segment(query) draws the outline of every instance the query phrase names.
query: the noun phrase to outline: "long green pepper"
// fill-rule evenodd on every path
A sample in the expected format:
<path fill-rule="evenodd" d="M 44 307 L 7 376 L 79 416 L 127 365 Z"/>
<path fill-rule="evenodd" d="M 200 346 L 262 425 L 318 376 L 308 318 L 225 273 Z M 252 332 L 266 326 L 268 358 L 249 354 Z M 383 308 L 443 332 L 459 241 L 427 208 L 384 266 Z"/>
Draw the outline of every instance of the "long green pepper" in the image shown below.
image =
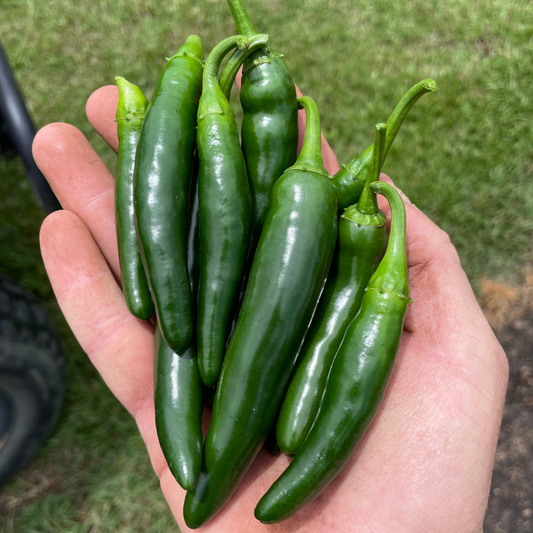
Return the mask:
<path fill-rule="evenodd" d="M 377 124 L 373 147 L 371 170 L 367 175 L 367 182 L 357 205 L 347 209 L 339 220 L 339 237 L 335 255 L 326 285 L 307 335 L 297 366 L 281 408 L 277 424 L 277 441 L 284 454 L 295 455 L 301 447 L 317 415 L 332 363 L 348 326 L 359 310 L 365 289 L 384 252 L 386 244 L 385 215 L 378 209 L 375 194 L 369 187 L 370 183 L 379 180 L 387 129 L 385 124 Z"/>
<path fill-rule="evenodd" d="M 202 424 L 203 394 L 200 376 L 198 371 L 197 358 L 194 343 L 182 353 L 178 354 L 173 351 L 162 338 L 158 325 L 156 325 L 154 372 L 155 376 L 155 388 L 154 392 L 155 416 L 158 439 L 170 470 L 182 488 L 189 490 L 195 485 L 200 470 L 202 455 Z"/>
<path fill-rule="evenodd" d="M 368 284 L 359 312 L 348 328 L 329 375 L 327 386 L 318 415 L 303 445 L 292 462 L 259 502 L 255 510 L 256 518 L 265 523 L 275 523 L 286 519 L 315 498 L 340 471 L 365 433 L 376 414 L 390 378 L 401 338 L 405 314 L 410 301 L 409 296 L 405 242 L 405 208 L 399 195 L 391 185 L 381 182 L 375 182 L 370 186 L 375 193 L 383 194 L 390 203 L 392 215 L 390 239 L 385 256 Z"/>
<path fill-rule="evenodd" d="M 342 165 L 340 170 L 333 176 L 332 180 L 337 190 L 339 205 L 339 210 L 343 210 L 357 202 L 367 180 L 367 174 L 371 169 L 372 145 L 345 165 Z M 422 95 L 436 90 L 436 84 L 431 78 L 420 82 L 413 86 L 402 98 L 387 121 L 387 135 L 381 163 L 383 165 L 390 148 L 406 117 L 411 109 Z"/>
<path fill-rule="evenodd" d="M 264 442 L 274 422 L 297 356 L 318 301 L 330 266 L 337 234 L 337 201 L 335 189 L 324 167 L 320 150 L 320 122 L 315 102 L 304 96 L 299 103 L 306 109 L 307 119 L 305 140 L 299 159 L 274 185 L 271 204 L 253 261 L 241 310 L 224 359 L 215 398 L 211 423 L 204 445 L 202 467 L 197 484 L 186 496 L 184 507 L 185 523 L 192 528 L 199 527 L 210 519 L 226 504 Z"/>
<path fill-rule="evenodd" d="M 191 178 L 193 170 L 197 108 L 200 97 L 203 68 L 203 53 L 200 38 L 193 34 L 168 62 L 160 77 L 154 95 L 145 115 L 138 147 L 134 186 L 136 227 L 145 269 L 148 279 L 162 336 L 168 345 L 177 353 L 181 353 L 191 345 L 193 337 L 193 325 L 191 291 L 187 263 L 187 249 L 189 218 L 189 201 Z"/>
<path fill-rule="evenodd" d="M 272 187 L 285 171 L 296 161 L 298 138 L 298 121 L 297 116 L 298 106 L 295 85 L 287 68 L 282 59 L 283 55 L 265 47 L 256 51 L 248 57 L 243 66 L 240 95 L 240 100 L 243 111 L 242 136 L 242 145 L 253 202 L 252 231 L 250 254 L 254 253 L 270 204 Z M 239 33 L 249 38 L 258 35 L 241 0 L 227 0 L 230 9 Z M 221 82 L 228 95 L 231 87 L 223 73 Z M 228 81 L 233 82 L 230 73 Z"/>
<path fill-rule="evenodd" d="M 148 103 L 140 89 L 122 77 L 115 77 L 119 92 L 119 98 L 116 115 L 119 144 L 115 188 L 115 207 L 117 240 L 123 292 L 129 309 L 133 315 L 140 319 L 147 320 L 153 315 L 154 308 L 142 262 L 135 226 L 133 188 L 133 184 L 137 144 L 140 136 L 141 127 Z"/>
<path fill-rule="evenodd" d="M 218 378 L 234 310 L 237 305 L 245 267 L 250 239 L 252 202 L 246 172 L 245 162 L 240 146 L 237 124 L 230 106 L 219 85 L 217 73 L 223 59 L 231 49 L 238 47 L 250 53 L 255 49 L 266 44 L 268 36 L 261 35 L 249 40 L 241 36 L 226 38 L 214 48 L 208 58 L 204 69 L 202 94 L 198 110 L 197 146 L 199 158 L 199 212 L 200 272 L 198 296 L 198 355 L 200 374 L 204 383 L 208 386 L 214 385 Z"/>

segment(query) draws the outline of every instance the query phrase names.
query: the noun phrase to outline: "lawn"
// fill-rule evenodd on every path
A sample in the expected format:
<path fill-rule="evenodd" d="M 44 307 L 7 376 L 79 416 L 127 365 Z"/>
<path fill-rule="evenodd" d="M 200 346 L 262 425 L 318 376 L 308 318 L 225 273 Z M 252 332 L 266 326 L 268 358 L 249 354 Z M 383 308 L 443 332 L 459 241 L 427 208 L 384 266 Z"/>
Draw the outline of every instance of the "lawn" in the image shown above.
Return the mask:
<path fill-rule="evenodd" d="M 372 143 L 374 124 L 385 120 L 402 94 L 417 81 L 431 77 L 437 82 L 439 92 L 425 96 L 414 108 L 394 144 L 384 169 L 419 207 L 448 232 L 478 295 L 486 278 L 505 286 L 520 287 L 530 267 L 533 229 L 533 92 L 533 7 L 529 1 L 435 0 L 288 0 L 247 0 L 246 4 L 259 30 L 270 34 L 273 47 L 285 54 L 286 62 L 301 90 L 315 99 L 321 113 L 323 131 L 342 163 Z M 60 423 L 45 449 L 0 495 L 0 532 L 153 532 L 178 530 L 164 501 L 133 420 L 108 391 L 73 338 L 56 305 L 38 250 L 38 230 L 42 219 L 19 163 L 0 160 L 0 272 L 19 282 L 43 301 L 59 326 L 69 358 L 69 387 Z M 141 87 L 150 97 L 165 61 L 192 32 L 200 34 L 207 52 L 221 39 L 236 32 L 224 0 L 46 0 L 2 0 L 0 36 L 37 126 L 56 121 L 70 122 L 82 130 L 112 169 L 116 158 L 91 129 L 84 112 L 86 98 L 96 87 L 112 83 L 118 73 Z"/>

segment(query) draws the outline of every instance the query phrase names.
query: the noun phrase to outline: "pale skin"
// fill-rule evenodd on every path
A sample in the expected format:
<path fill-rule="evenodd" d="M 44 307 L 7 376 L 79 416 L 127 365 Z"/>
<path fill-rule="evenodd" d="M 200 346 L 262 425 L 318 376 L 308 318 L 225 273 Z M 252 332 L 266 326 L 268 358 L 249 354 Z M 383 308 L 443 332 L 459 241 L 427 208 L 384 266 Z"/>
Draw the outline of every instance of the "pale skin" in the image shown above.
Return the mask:
<path fill-rule="evenodd" d="M 253 517 L 254 506 L 290 461 L 284 456 L 273 457 L 263 449 L 224 511 L 198 531 L 209 533 L 304 532 L 331 533 L 481 533 L 508 376 L 508 361 L 479 307 L 452 243 L 446 234 L 405 198 L 407 215 L 407 251 L 412 299 L 394 372 L 386 396 L 373 423 L 343 470 L 314 502 L 285 522 L 266 527 Z M 182 510 L 185 493 L 171 475 L 159 445 L 155 429 L 153 395 L 153 324 L 138 320 L 129 313 L 121 290 L 114 216 L 114 178 L 80 131 L 69 124 L 53 123 L 40 130 L 34 142 L 34 157 L 65 209 L 48 216 L 41 227 L 41 252 L 55 293 L 65 317 L 81 345 L 113 393 L 136 420 L 167 501 L 183 533 L 191 530 L 183 522 Z M 97 132 L 116 152 L 118 145 L 114 116 L 119 95 L 115 86 L 105 86 L 94 92 L 87 104 L 87 117 Z M 333 152 L 323 140 L 324 164 L 331 174 L 340 168 Z M 381 197 L 379 206 L 389 215 L 387 203 Z M 300 111 L 300 132 L 302 137 L 305 118 Z M 205 410 L 206 426 L 210 414 Z"/>

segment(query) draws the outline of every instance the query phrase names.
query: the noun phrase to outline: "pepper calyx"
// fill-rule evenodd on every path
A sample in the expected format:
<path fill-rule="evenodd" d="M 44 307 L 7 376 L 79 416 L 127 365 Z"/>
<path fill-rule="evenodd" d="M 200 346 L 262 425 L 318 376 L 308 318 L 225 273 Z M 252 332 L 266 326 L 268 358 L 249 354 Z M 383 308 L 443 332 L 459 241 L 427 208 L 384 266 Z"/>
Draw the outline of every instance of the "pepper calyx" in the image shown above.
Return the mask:
<path fill-rule="evenodd" d="M 243 66 L 243 73 L 247 72 L 259 65 L 264 64 L 269 64 L 276 60 L 284 57 L 284 54 L 279 53 L 274 51 L 268 47 L 265 47 L 265 54 L 252 59 L 246 61 Z"/>
<path fill-rule="evenodd" d="M 371 214 L 364 213 L 358 210 L 356 206 L 354 205 L 345 209 L 345 210 L 341 217 L 350 221 L 360 226 L 367 226 L 380 227 L 386 224 L 386 217 L 383 211 L 379 210 L 375 213 Z"/>
<path fill-rule="evenodd" d="M 362 183 L 363 184 L 365 183 L 365 179 L 362 179 L 353 173 L 350 168 L 347 164 L 342 164 L 341 167 L 342 168 L 346 170 L 353 182 L 354 181 L 358 181 Z"/>
<path fill-rule="evenodd" d="M 167 60 L 171 61 L 176 58 L 181 57 L 189 57 L 196 60 L 200 62 L 201 66 L 205 63 L 203 55 L 203 50 L 200 37 L 196 35 L 190 35 L 186 41 L 183 45 L 175 54 Z"/>

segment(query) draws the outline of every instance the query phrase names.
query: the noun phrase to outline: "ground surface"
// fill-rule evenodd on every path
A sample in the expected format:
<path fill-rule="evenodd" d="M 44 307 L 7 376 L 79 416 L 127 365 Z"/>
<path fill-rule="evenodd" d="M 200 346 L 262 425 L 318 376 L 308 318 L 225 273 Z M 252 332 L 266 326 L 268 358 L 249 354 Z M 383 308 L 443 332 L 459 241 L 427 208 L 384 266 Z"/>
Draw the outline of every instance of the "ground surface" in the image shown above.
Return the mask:
<path fill-rule="evenodd" d="M 489 504 L 485 520 L 485 533 L 525 533 L 533 531 L 533 356 L 533 314 L 527 314 L 509 325 L 498 330 L 497 335 L 509 359 L 510 365 L 510 375 L 505 408 L 495 461 Z"/>
<path fill-rule="evenodd" d="M 508 532 L 532 530 L 531 465 L 533 461 L 531 387 L 530 381 L 532 321 L 528 312 L 532 298 L 531 256 L 533 221 L 533 106 L 531 88 L 533 84 L 533 7 L 529 0 L 451 0 L 444 2 L 421 0 L 305 0 L 247 0 L 248 7 L 260 30 L 271 33 L 273 47 L 284 52 L 288 65 L 302 91 L 315 98 L 320 109 L 324 133 L 343 162 L 371 144 L 375 123 L 385 120 L 404 91 L 419 80 L 433 77 L 440 90 L 417 103 L 395 142 L 384 169 L 426 213 L 449 233 L 475 290 L 510 357 L 512 375 L 485 531 Z M 38 230 L 43 216 L 35 204 L 19 163 L 0 160 L 0 271 L 40 297 L 59 326 L 69 358 L 69 388 L 59 424 L 43 452 L 0 494 L 0 533 L 55 532 L 154 532 L 178 530 L 162 497 L 134 422 L 108 391 L 73 338 L 55 303 L 38 250 Z M 85 100 L 93 90 L 122 74 L 151 95 L 165 61 L 191 32 L 201 34 L 206 51 L 235 31 L 224 0 L 50 0 L 46 2 L 7 0 L 1 2 L 0 35 L 37 126 L 56 121 L 71 122 L 83 131 L 112 169 L 115 157 L 91 129 L 84 114 Z"/>

